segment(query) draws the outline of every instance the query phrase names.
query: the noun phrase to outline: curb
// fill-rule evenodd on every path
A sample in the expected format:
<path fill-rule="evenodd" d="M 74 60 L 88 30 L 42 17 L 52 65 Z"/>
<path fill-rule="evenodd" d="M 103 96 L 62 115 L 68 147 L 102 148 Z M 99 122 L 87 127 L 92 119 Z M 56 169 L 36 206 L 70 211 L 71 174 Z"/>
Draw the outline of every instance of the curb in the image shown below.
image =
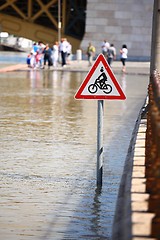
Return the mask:
<path fill-rule="evenodd" d="M 139 220 L 134 210 L 139 211 L 142 209 L 141 206 L 136 206 L 139 204 L 139 199 L 136 200 L 136 193 L 138 193 L 137 187 L 139 189 L 144 188 L 144 181 L 142 181 L 143 187 L 141 187 L 140 182 L 136 182 L 136 177 L 140 178 L 137 173 L 142 171 L 144 175 L 144 165 L 142 170 L 137 163 L 139 160 L 139 164 L 144 163 L 145 155 L 144 157 L 145 149 L 145 142 L 146 120 L 142 119 L 141 115 L 146 104 L 146 98 L 144 104 L 142 107 L 137 118 L 133 132 L 125 162 L 124 169 L 120 184 L 116 207 L 115 214 L 112 231 L 112 240 L 137 240 L 140 238 L 132 238 L 138 235 L 140 236 L 144 236 L 141 229 L 139 233 L 136 229 L 140 229 Z M 144 219 L 141 215 L 141 225 L 144 233 L 146 229 L 144 223 Z M 137 155 L 137 149 L 142 147 L 143 151 L 143 154 Z M 140 136 L 142 141 L 140 145 L 138 141 L 139 137 Z M 147 199 L 142 199 L 143 203 L 140 205 L 145 205 L 144 201 Z M 143 135 L 139 135 L 143 129 Z M 138 207 L 141 208 L 138 210 Z M 145 121 L 145 126 L 144 124 Z"/>
<path fill-rule="evenodd" d="M 49 70 L 47 66 L 46 69 L 37 69 L 30 68 L 26 65 L 28 64 L 16 64 L 0 68 L 0 73 L 10 72 L 15 71 L 62 71 L 67 72 L 65 71 L 76 72 L 89 72 L 89 71 L 91 67 L 88 66 L 88 61 L 76 61 L 72 61 L 71 64 L 67 65 L 64 67 L 60 66 L 56 67 L 51 66 Z M 125 74 L 128 75 L 128 74 L 135 75 L 149 75 L 149 62 L 128 62 L 127 65 L 127 71 Z M 112 69 L 115 74 L 120 74 L 118 73 L 124 74 L 124 73 L 121 72 L 122 67 L 120 62 L 117 61 L 113 63 L 113 65 Z"/>

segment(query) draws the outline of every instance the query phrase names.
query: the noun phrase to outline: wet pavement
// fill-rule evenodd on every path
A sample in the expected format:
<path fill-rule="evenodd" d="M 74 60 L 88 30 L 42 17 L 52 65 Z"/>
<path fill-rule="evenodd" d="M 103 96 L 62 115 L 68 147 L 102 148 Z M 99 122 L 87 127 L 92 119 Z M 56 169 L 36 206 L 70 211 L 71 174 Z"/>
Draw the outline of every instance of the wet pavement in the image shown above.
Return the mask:
<path fill-rule="evenodd" d="M 0 174 L 1 182 L 0 205 L 0 231 L 1 239 L 14 240 L 47 239 L 92 239 L 96 240 L 105 239 L 111 239 L 112 226 L 119 185 L 131 136 L 139 111 L 143 104 L 146 96 L 149 77 L 145 75 L 134 75 L 130 74 L 124 75 L 119 72 L 116 76 L 127 97 L 126 101 L 105 101 L 104 108 L 104 164 L 103 185 L 101 191 L 96 191 L 96 158 L 97 100 L 88 100 L 78 101 L 73 98 L 86 74 L 85 72 L 55 71 L 40 71 L 30 70 L 28 71 L 8 72 L 0 74 L 0 110 L 1 114 L 0 121 L 1 134 L 0 138 L 1 166 Z"/>

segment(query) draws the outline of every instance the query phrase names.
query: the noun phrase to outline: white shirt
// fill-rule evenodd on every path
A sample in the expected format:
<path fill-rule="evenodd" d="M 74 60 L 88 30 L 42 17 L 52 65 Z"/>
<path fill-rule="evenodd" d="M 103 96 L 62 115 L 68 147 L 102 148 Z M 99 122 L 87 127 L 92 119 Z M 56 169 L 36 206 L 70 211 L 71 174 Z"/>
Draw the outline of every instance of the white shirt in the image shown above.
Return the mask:
<path fill-rule="evenodd" d="M 54 59 L 54 57 L 57 58 L 59 53 L 58 46 L 57 45 L 53 45 L 53 54 L 52 55 Z"/>
<path fill-rule="evenodd" d="M 123 48 L 122 49 L 121 58 L 127 59 L 125 58 L 127 58 L 128 50 L 129 49 Z"/>
<path fill-rule="evenodd" d="M 60 47 L 60 51 L 65 52 L 69 51 L 68 50 L 69 43 L 67 41 L 63 41 L 62 43 L 61 41 Z"/>
<path fill-rule="evenodd" d="M 107 52 L 107 51 L 110 46 L 109 42 L 103 42 L 101 46 L 102 47 L 102 51 Z"/>
<path fill-rule="evenodd" d="M 67 52 L 69 54 L 71 54 L 72 50 L 72 48 L 71 44 L 68 43 Z"/>

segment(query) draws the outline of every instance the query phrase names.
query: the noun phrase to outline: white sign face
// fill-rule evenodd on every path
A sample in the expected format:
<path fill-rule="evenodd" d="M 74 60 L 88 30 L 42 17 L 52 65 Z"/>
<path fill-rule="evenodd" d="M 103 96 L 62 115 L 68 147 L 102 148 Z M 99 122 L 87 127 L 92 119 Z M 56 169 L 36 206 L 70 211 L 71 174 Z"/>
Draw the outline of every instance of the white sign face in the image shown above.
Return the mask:
<path fill-rule="evenodd" d="M 81 94 L 84 95 L 92 95 L 92 94 L 104 96 L 109 95 L 115 96 L 119 95 L 119 94 L 109 75 L 103 65 L 101 61 L 98 66 L 83 90 Z"/>
<path fill-rule="evenodd" d="M 78 91 L 75 96 L 76 99 L 124 99 L 126 98 L 112 71 L 106 60 L 102 54 L 100 54 L 89 72 L 86 78 L 80 87 Z"/>

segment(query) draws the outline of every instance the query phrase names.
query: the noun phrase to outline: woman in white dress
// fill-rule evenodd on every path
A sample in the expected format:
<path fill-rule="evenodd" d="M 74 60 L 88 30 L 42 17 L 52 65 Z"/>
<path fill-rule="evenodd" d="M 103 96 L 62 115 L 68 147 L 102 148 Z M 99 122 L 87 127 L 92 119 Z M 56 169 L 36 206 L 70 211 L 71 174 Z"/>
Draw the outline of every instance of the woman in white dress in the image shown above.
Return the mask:
<path fill-rule="evenodd" d="M 53 67 L 57 67 L 58 65 L 59 50 L 59 46 L 57 41 L 56 41 L 53 46 L 52 61 L 53 59 Z"/>
<path fill-rule="evenodd" d="M 126 72 L 126 61 L 128 56 L 128 52 L 127 45 L 125 44 L 121 46 L 123 47 L 120 49 L 121 58 L 122 66 L 122 72 Z"/>

